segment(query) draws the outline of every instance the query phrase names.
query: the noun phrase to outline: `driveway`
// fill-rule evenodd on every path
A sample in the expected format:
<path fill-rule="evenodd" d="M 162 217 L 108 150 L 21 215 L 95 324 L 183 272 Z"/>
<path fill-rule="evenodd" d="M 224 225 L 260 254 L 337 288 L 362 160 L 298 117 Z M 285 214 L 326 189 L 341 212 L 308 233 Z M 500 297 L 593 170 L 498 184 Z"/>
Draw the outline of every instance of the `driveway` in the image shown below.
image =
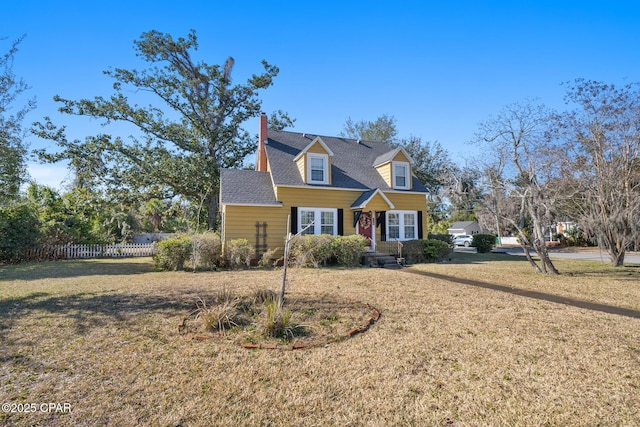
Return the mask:
<path fill-rule="evenodd" d="M 608 254 L 604 251 L 597 248 L 564 248 L 560 249 L 549 249 L 550 258 L 567 259 L 573 259 L 599 261 L 606 263 L 610 262 Z M 519 247 L 504 247 L 500 248 L 495 248 L 492 252 L 499 252 L 517 256 L 524 256 L 524 251 Z M 640 264 L 640 252 L 626 252 L 624 263 L 627 264 Z"/>

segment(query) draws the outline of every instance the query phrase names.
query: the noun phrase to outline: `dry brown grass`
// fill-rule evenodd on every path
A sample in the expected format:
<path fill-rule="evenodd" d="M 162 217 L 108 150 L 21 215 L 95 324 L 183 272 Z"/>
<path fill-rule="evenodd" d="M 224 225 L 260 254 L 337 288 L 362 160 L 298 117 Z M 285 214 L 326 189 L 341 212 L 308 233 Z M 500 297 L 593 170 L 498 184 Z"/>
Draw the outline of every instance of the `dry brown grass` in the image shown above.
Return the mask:
<path fill-rule="evenodd" d="M 249 294 L 260 288 L 279 288 L 280 271 L 253 271 L 198 273 L 153 273 L 149 260 L 55 262 L 32 266 L 0 267 L 0 403 L 69 402 L 72 413 L 0 414 L 0 425 L 152 425 L 156 426 L 263 425 L 371 425 L 637 425 L 640 415 L 640 318 L 622 316 L 404 272 L 373 269 L 334 270 L 291 270 L 287 298 L 309 308 L 308 316 L 326 312 L 337 330 L 348 327 L 345 314 L 359 303 L 373 304 L 383 315 L 367 333 L 327 346 L 297 351 L 245 350 L 232 335 L 200 342 L 178 332 L 178 325 L 199 298 L 211 298 L 223 288 Z M 618 270 L 577 262 L 559 266 L 570 275 L 550 277 L 533 274 L 522 260 L 484 262 L 482 256 L 447 264 L 414 266 L 416 270 L 506 285 L 638 310 L 640 302 L 638 268 Z"/>

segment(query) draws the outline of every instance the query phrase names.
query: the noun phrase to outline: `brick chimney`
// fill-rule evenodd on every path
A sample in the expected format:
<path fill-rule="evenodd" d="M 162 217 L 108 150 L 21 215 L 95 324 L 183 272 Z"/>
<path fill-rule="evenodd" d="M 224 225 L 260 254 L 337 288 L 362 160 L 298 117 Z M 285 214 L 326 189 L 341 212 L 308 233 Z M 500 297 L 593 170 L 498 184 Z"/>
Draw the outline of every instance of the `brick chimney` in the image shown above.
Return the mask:
<path fill-rule="evenodd" d="M 266 113 L 261 113 L 259 121 L 259 135 L 258 148 L 256 162 L 256 171 L 267 171 L 267 165 L 266 150 L 265 146 L 267 142 L 268 136 L 268 119 Z"/>

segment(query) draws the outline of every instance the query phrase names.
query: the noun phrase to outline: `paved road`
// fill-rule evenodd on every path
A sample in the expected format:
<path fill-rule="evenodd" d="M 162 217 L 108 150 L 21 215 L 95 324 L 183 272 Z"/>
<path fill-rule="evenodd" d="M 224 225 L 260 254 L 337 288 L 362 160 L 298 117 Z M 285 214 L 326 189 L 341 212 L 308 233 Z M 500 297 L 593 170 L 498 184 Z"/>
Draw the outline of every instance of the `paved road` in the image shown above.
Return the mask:
<path fill-rule="evenodd" d="M 606 263 L 610 263 L 608 255 L 605 251 L 601 251 L 596 248 L 585 250 L 578 250 L 574 252 L 568 252 L 553 250 L 549 251 L 551 258 L 575 259 L 599 261 Z M 624 264 L 640 264 L 640 253 L 636 252 L 626 252 Z M 523 248 L 514 247 L 509 248 L 499 248 L 493 251 L 503 251 L 509 255 L 524 256 Z"/>

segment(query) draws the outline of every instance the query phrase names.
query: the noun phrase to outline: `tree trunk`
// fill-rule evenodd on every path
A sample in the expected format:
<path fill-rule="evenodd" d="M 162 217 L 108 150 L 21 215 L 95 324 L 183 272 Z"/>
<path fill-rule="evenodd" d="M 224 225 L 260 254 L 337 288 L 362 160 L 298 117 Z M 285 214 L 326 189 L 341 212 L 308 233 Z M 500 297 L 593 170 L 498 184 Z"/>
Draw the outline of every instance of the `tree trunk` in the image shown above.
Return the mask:
<path fill-rule="evenodd" d="M 625 254 L 625 250 L 615 253 L 617 254 L 610 253 L 611 259 L 611 265 L 615 267 L 619 267 L 623 266 L 624 262 Z"/>
<path fill-rule="evenodd" d="M 537 273 L 542 273 L 542 271 L 538 265 L 533 259 L 530 254 L 529 249 L 529 247 L 524 244 L 521 244 L 521 246 L 527 259 Z"/>
<path fill-rule="evenodd" d="M 542 273 L 547 274 L 559 274 L 558 270 L 555 267 L 549 256 L 544 239 L 544 228 L 540 220 L 541 215 L 538 210 L 537 201 L 535 200 L 529 200 L 529 215 L 531 218 L 533 225 L 533 246 L 540 260 Z"/>
<path fill-rule="evenodd" d="M 219 214 L 218 210 L 219 206 L 218 195 L 212 192 L 206 197 L 207 219 L 207 226 L 209 230 L 217 230 L 218 222 L 218 214 Z"/>
<path fill-rule="evenodd" d="M 618 242 L 611 242 L 607 250 L 610 257 L 610 261 L 612 266 L 617 267 L 623 266 L 624 262 L 625 254 L 625 250 L 624 245 L 622 245 Z"/>

